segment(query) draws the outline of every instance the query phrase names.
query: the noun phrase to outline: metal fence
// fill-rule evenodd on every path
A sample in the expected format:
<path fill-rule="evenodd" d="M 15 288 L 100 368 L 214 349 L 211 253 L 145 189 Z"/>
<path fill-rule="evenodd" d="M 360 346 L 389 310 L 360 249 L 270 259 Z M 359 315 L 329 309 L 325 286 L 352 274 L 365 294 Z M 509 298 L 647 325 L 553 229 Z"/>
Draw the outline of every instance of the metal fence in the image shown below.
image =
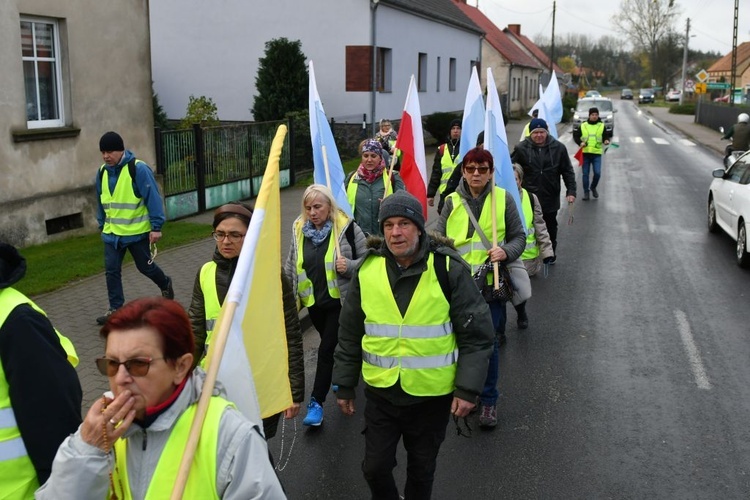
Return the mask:
<path fill-rule="evenodd" d="M 703 101 L 699 101 L 696 105 L 695 121 L 718 132 L 720 126 L 728 130 L 730 126 L 737 122 L 737 116 L 741 113 L 750 113 L 750 107 L 739 105 L 731 106 L 721 103 Z"/>

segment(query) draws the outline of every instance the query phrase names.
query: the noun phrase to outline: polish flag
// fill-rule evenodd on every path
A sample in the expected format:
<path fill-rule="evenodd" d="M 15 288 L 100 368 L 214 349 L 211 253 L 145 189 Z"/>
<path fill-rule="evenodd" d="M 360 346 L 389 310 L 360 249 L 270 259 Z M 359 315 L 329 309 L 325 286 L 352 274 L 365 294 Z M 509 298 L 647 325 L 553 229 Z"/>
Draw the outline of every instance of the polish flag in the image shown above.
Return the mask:
<path fill-rule="evenodd" d="M 424 219 L 427 220 L 427 179 L 423 131 L 421 119 L 421 113 L 418 98 L 418 94 L 414 76 L 412 74 L 395 147 L 402 152 L 400 174 L 408 192 L 415 196 L 422 203 Z"/>

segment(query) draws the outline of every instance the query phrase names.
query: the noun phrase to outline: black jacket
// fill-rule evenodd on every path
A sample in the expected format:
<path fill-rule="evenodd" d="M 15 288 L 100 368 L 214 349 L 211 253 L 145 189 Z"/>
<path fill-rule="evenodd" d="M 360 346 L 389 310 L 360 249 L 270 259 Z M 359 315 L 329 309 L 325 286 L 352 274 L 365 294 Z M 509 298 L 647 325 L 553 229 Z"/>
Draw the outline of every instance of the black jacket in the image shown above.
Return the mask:
<path fill-rule="evenodd" d="M 576 145 L 580 145 L 582 141 L 582 133 L 580 128 L 573 131 L 573 138 Z M 610 140 L 612 136 L 612 131 L 607 129 L 605 125 L 602 136 L 602 141 Z M 594 125 L 598 123 L 602 123 L 601 119 L 598 118 L 595 122 L 587 121 L 590 125 Z"/>
<path fill-rule="evenodd" d="M 43 484 L 49 478 L 53 460 L 60 445 L 67 436 L 75 432 L 81 423 L 82 390 L 76 371 L 68 361 L 67 356 L 49 319 L 28 305 L 23 304 L 14 308 L 0 327 L 0 360 L 8 384 L 11 404 L 24 444 L 36 472 L 39 483 Z M 25 259 L 10 245 L 0 243 L 0 289 L 9 288 L 25 275 L 26 267 Z M 0 478 L 0 492 L 4 479 Z"/>
<path fill-rule="evenodd" d="M 523 187 L 538 197 L 543 212 L 551 212 L 559 210 L 560 204 L 561 177 L 563 178 L 566 188 L 566 196 L 576 196 L 576 184 L 575 175 L 567 149 L 561 142 L 548 135 L 544 145 L 537 146 L 529 136 L 516 146 L 511 156 L 512 161 L 521 165 L 524 171 Z"/>

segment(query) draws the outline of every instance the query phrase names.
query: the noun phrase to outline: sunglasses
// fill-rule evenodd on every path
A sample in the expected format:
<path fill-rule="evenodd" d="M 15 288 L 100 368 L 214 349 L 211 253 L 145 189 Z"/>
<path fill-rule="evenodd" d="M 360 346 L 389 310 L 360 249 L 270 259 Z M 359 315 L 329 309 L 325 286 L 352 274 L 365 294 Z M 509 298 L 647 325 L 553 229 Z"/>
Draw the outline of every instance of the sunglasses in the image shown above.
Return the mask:
<path fill-rule="evenodd" d="M 485 174 L 490 170 L 490 166 L 464 166 L 463 169 L 466 173 L 472 174 L 478 171 L 481 174 Z"/>
<path fill-rule="evenodd" d="M 127 372 L 134 377 L 142 377 L 146 376 L 152 363 L 159 360 L 163 360 L 166 358 L 151 358 L 147 357 L 139 358 L 133 358 L 122 362 L 109 358 L 104 357 L 96 359 L 96 365 L 101 374 L 108 377 L 115 377 L 119 369 L 120 365 L 124 365 Z"/>

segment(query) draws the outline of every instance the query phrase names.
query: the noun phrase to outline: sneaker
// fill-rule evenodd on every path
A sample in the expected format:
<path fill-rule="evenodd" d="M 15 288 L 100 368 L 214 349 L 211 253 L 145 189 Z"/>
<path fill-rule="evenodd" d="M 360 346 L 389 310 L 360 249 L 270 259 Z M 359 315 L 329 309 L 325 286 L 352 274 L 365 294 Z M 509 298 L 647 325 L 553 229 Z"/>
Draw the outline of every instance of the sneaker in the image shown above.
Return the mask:
<path fill-rule="evenodd" d="M 551 265 L 554 265 L 556 262 L 556 255 L 552 257 L 551 257 L 549 261 L 550 266 Z"/>
<path fill-rule="evenodd" d="M 594 198 L 598 198 L 599 196 L 597 191 L 594 187 L 593 189 L 592 187 L 591 192 Z"/>
<path fill-rule="evenodd" d="M 582 200 L 584 201 L 588 201 L 590 199 L 589 192 L 587 191 L 585 191 Z"/>
<path fill-rule="evenodd" d="M 104 313 L 105 314 L 101 316 L 96 319 L 97 324 L 100 325 L 104 325 L 112 314 L 117 310 L 115 309 L 109 309 L 108 311 Z"/>
<path fill-rule="evenodd" d="M 310 426 L 321 426 L 323 419 L 323 409 L 321 405 L 314 399 L 316 398 L 311 398 L 311 400 L 307 407 L 307 414 L 303 421 L 303 425 Z"/>
<path fill-rule="evenodd" d="M 494 405 L 485 405 L 481 404 L 481 412 L 479 418 L 479 423 L 481 427 L 487 427 L 492 428 L 497 425 L 497 416 L 496 409 Z"/>
<path fill-rule="evenodd" d="M 167 283 L 167 287 L 161 290 L 161 293 L 164 298 L 170 299 L 174 299 L 174 292 L 172 284 L 172 279 L 169 277 L 167 277 L 168 282 Z"/>

